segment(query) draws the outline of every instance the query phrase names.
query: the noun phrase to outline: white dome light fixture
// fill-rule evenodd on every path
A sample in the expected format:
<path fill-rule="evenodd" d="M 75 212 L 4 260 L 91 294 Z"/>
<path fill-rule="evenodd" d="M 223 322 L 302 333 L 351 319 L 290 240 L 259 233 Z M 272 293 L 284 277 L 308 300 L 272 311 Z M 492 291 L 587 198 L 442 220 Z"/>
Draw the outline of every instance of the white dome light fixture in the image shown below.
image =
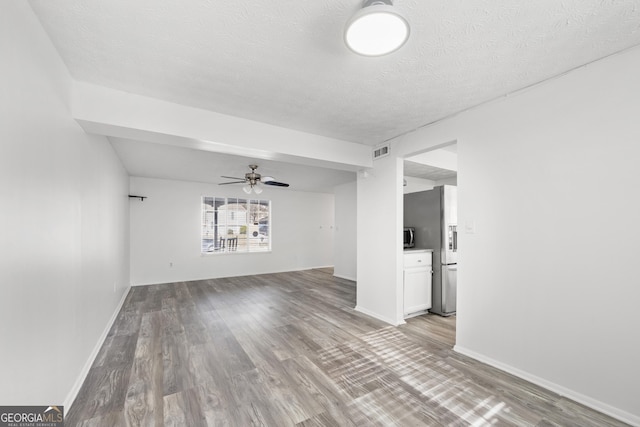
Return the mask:
<path fill-rule="evenodd" d="M 347 22 L 344 34 L 345 43 L 353 52 L 365 56 L 382 56 L 395 51 L 405 44 L 410 34 L 410 28 L 407 19 L 398 12 L 393 6 L 392 0 L 365 0 L 363 7 Z"/>

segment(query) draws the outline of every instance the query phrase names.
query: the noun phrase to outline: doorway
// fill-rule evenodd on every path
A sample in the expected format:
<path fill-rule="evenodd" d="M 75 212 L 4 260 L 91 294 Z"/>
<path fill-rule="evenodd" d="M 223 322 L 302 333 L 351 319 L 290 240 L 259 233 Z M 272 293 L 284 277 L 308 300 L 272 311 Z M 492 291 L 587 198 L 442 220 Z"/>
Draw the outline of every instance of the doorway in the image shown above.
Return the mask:
<path fill-rule="evenodd" d="M 428 279 L 431 289 L 430 313 L 436 313 L 442 316 L 441 320 L 454 325 L 457 309 L 457 179 L 458 172 L 457 141 L 405 156 L 403 160 L 403 203 L 402 214 L 404 227 L 415 234 L 414 249 L 404 249 L 404 258 L 414 256 L 415 251 L 421 252 L 427 250 L 431 263 L 431 274 Z M 411 301 L 407 301 L 407 286 L 417 286 L 412 282 L 405 281 L 405 307 L 411 305 Z M 405 311 L 405 317 L 413 317 Z M 441 317 L 434 314 L 425 317 Z"/>

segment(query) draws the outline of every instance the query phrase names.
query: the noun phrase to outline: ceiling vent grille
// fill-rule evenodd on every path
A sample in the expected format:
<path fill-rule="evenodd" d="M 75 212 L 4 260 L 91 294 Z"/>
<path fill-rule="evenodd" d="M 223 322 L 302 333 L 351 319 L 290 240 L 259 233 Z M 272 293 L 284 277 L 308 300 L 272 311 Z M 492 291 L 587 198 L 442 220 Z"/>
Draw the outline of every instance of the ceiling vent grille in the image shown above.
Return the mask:
<path fill-rule="evenodd" d="M 390 151 L 390 146 L 391 145 L 387 144 L 386 145 L 375 147 L 373 151 L 373 159 L 375 160 L 385 156 L 389 155 Z"/>

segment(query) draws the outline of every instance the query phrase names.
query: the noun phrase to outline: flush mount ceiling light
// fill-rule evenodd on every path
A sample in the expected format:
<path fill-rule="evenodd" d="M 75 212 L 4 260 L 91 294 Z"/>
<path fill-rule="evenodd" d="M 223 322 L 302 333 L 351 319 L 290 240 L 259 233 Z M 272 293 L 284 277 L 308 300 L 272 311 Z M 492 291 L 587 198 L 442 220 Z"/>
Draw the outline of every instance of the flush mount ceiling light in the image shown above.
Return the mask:
<path fill-rule="evenodd" d="M 354 52 L 366 56 L 380 56 L 388 54 L 400 48 L 407 41 L 410 32 L 409 23 L 393 6 L 392 0 L 365 0 L 363 7 L 347 22 L 344 35 L 346 45 Z"/>

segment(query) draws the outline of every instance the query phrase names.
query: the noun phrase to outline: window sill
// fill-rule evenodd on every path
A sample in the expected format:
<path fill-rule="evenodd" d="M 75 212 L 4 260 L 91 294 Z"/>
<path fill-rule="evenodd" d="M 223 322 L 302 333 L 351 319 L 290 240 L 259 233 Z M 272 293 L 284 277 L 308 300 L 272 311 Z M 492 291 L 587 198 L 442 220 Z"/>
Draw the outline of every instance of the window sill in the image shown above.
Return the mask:
<path fill-rule="evenodd" d="M 206 257 L 224 255 L 254 255 L 261 254 L 272 253 L 272 250 L 267 250 L 263 251 L 246 252 L 242 251 L 236 251 L 214 252 L 204 252 L 206 253 L 201 252 L 200 254 L 202 257 Z"/>

